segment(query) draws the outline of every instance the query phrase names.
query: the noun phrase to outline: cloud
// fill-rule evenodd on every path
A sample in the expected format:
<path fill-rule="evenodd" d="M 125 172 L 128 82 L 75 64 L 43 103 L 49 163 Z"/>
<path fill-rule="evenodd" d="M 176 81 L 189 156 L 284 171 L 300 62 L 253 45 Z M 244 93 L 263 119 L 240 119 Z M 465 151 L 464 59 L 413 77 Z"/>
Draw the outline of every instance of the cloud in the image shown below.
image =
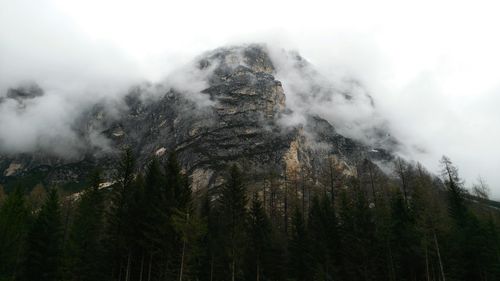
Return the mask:
<path fill-rule="evenodd" d="M 379 113 L 372 98 L 364 86 L 352 76 L 333 76 L 327 77 L 318 72 L 316 68 L 294 51 L 287 51 L 275 46 L 269 46 L 269 52 L 276 70 L 276 79 L 281 81 L 286 95 L 286 104 L 291 113 L 284 116 L 280 121 L 284 126 L 294 126 L 300 124 L 306 124 L 309 116 L 317 115 L 325 119 L 334 126 L 339 133 L 347 137 L 354 138 L 367 144 L 379 147 L 385 145 L 386 137 L 390 130 L 387 126 L 387 121 Z"/>
<path fill-rule="evenodd" d="M 336 95 L 325 101 L 319 92 L 309 105 L 299 93 L 310 91 L 310 85 L 298 83 L 294 72 L 281 72 L 289 104 L 298 113 L 307 111 L 323 115 L 345 134 L 363 138 L 372 124 L 387 124 L 397 138 L 410 147 L 405 153 L 435 171 L 441 154 L 447 154 L 459 166 L 464 177 L 470 183 L 480 174 L 489 182 L 494 196 L 500 199 L 500 174 L 495 171 L 500 165 L 500 132 L 497 128 L 500 118 L 497 108 L 500 88 L 497 77 L 500 60 L 500 39 L 495 35 L 499 21 L 495 2 L 420 1 L 411 3 L 388 0 L 376 1 L 311 1 L 307 2 L 258 0 L 237 5 L 229 0 L 205 1 L 179 1 L 172 3 L 157 0 L 133 1 L 62 0 L 18 1 L 0 0 L 0 96 L 6 94 L 7 89 L 27 80 L 36 81 L 46 92 L 44 96 L 30 100 L 23 111 L 12 99 L 0 105 L 0 150 L 12 152 L 27 151 L 37 146 L 64 152 L 66 144 L 79 146 L 78 138 L 71 129 L 73 119 L 97 100 L 107 100 L 109 104 L 128 91 L 129 87 L 145 80 L 154 82 L 163 81 L 191 94 L 204 87 L 204 73 L 196 73 L 187 66 L 188 75 L 168 74 L 186 65 L 201 52 L 230 44 L 265 42 L 280 49 L 296 50 L 316 68 L 328 93 L 331 83 L 337 91 L 359 91 L 355 103 Z M 365 93 L 373 97 L 376 108 L 372 109 Z M 300 114 L 295 114 L 290 122 L 300 122 Z M 187 95 L 196 99 L 198 95 Z"/>

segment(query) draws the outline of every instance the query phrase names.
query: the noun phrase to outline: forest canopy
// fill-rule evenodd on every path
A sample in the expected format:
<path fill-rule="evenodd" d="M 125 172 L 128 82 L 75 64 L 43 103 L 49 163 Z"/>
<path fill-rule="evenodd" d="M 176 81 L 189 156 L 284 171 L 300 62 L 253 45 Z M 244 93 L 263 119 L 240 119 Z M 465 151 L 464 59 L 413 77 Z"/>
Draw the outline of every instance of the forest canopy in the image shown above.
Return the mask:
<path fill-rule="evenodd" d="M 236 165 L 228 166 L 224 183 L 205 190 L 192 190 L 188 179 L 179 166 L 174 152 L 164 163 L 154 157 L 145 169 L 138 168 L 131 150 L 124 150 L 111 186 L 104 185 L 98 167 L 89 179 L 90 185 L 82 192 L 65 196 L 55 187 L 45 188 L 39 184 L 29 192 L 22 185 L 7 194 L 0 187 L 0 280 L 42 281 L 57 280 L 119 281 L 184 280 L 301 280 L 500 280 L 500 260 L 499 211 L 488 197 L 488 188 L 483 179 L 468 192 L 456 167 L 447 156 L 441 159 L 442 175 L 431 175 L 419 164 L 411 164 L 399 159 L 394 160 L 394 172 L 388 176 L 367 159 L 357 164 L 357 176 L 346 176 L 330 165 L 319 178 L 312 179 L 296 175 L 279 175 L 271 171 L 259 185 Z"/>

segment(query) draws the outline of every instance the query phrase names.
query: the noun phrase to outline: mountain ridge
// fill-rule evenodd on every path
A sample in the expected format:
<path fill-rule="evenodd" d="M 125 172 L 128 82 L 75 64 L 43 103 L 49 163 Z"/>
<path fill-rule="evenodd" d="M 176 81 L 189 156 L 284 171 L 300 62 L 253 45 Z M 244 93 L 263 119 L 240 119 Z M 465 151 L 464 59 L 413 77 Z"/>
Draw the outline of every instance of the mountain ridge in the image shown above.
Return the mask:
<path fill-rule="evenodd" d="M 356 173 L 354 166 L 365 158 L 371 161 L 390 161 L 395 153 L 387 149 L 397 143 L 391 138 L 387 147 L 369 145 L 339 134 L 333 125 L 313 112 L 302 113 L 302 123 L 286 124 L 296 111 L 287 104 L 287 95 L 282 82 L 276 78 L 278 70 L 266 46 L 257 44 L 241 46 L 225 47 L 206 52 L 195 60 L 189 74 L 193 76 L 191 83 L 199 88 L 193 91 L 188 82 L 178 86 L 167 87 L 163 84 L 146 84 L 133 87 L 123 99 L 124 107 L 117 116 L 108 112 L 105 106 L 96 104 L 79 118 L 75 130 L 91 147 L 76 159 L 69 160 L 40 153 L 9 155 L 0 156 L 0 183 L 8 183 L 18 178 L 38 172 L 42 173 L 41 181 L 49 185 L 71 182 L 82 183 L 91 166 L 101 166 L 107 173 L 107 178 L 112 178 L 113 161 L 117 156 L 116 152 L 125 147 L 131 147 L 141 167 L 145 167 L 147 162 L 154 156 L 161 159 L 171 152 L 176 152 L 183 171 L 189 175 L 194 189 L 201 189 L 219 184 L 228 165 L 236 163 L 243 167 L 253 167 L 254 173 L 261 174 L 273 170 L 281 177 L 302 174 L 320 174 L 319 168 L 327 161 L 333 161 L 341 173 L 352 175 Z M 312 86 L 306 89 L 301 98 L 310 99 L 316 95 L 331 99 L 332 92 L 321 90 L 322 85 L 314 85 L 317 73 L 306 69 L 312 66 L 298 54 L 291 54 L 286 62 L 295 67 Z M 352 99 L 352 93 L 338 91 L 336 94 L 347 100 Z M 150 92 L 157 92 L 153 98 L 149 97 Z M 388 134 L 381 132 L 382 137 Z"/>

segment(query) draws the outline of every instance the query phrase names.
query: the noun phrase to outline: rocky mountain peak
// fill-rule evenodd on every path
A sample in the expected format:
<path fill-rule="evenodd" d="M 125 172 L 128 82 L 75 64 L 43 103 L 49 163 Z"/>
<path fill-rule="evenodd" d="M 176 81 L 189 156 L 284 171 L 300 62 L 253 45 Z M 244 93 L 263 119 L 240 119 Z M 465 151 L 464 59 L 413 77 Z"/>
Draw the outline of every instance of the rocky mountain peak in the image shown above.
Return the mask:
<path fill-rule="evenodd" d="M 390 156 L 338 133 L 332 124 L 311 112 L 304 113 L 307 122 L 283 126 L 291 110 L 287 107 L 286 94 L 282 82 L 276 78 L 277 70 L 266 46 L 253 44 L 221 48 L 206 53 L 195 61 L 195 67 L 205 73 L 204 90 L 188 94 L 181 90 L 163 84 L 157 85 L 147 84 L 134 87 L 124 101 L 128 107 L 117 116 L 108 114 L 105 106 L 97 104 L 92 111 L 81 117 L 76 129 L 83 139 L 90 140 L 98 136 L 101 143 L 106 145 L 106 149 L 97 153 L 95 149 L 89 150 L 91 154 L 73 161 L 50 161 L 51 165 L 41 157 L 36 158 L 25 155 L 21 157 L 0 157 L 0 183 L 5 183 L 36 172 L 42 182 L 48 183 L 81 182 L 91 166 L 98 165 L 111 172 L 119 150 L 125 146 L 132 147 L 141 167 L 145 167 L 151 157 L 157 157 L 161 160 L 171 153 L 175 152 L 185 173 L 189 175 L 194 189 L 209 188 L 220 184 L 229 165 L 237 164 L 257 179 L 262 178 L 271 173 L 282 179 L 303 174 L 313 175 L 321 173 L 320 169 L 326 162 L 335 164 L 341 173 L 355 176 L 354 164 L 366 157 L 382 159 Z M 290 57 L 292 65 L 301 71 L 311 66 L 296 54 Z M 157 93 L 153 99 L 140 98 L 152 90 Z M 308 71 L 307 83 L 314 83 L 314 72 Z"/>
<path fill-rule="evenodd" d="M 42 88 L 37 84 L 33 82 L 27 82 L 23 83 L 17 87 L 8 89 L 6 97 L 9 98 L 14 99 L 20 101 L 26 99 L 31 99 L 45 95 L 44 94 L 44 92 Z"/>
<path fill-rule="evenodd" d="M 256 73 L 261 73 L 274 74 L 275 68 L 269 55 L 269 51 L 265 45 L 255 44 L 250 44 L 250 45 L 226 47 L 216 49 L 206 53 L 199 60 L 199 64 L 200 68 L 204 68 L 215 67 L 215 73 L 222 76 L 225 74 L 231 73 L 235 68 L 247 68 Z"/>

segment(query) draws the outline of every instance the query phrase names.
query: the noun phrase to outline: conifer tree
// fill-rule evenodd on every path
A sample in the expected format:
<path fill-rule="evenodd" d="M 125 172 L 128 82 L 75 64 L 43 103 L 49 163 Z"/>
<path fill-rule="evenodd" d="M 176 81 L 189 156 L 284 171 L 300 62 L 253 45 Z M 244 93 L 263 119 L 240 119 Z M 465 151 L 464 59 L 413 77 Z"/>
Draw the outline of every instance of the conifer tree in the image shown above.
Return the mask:
<path fill-rule="evenodd" d="M 57 280 L 61 262 L 62 254 L 62 234 L 60 210 L 58 194 L 55 189 L 51 189 L 48 193 L 46 200 L 37 215 L 27 237 L 27 244 L 23 275 L 23 280 L 32 281 L 32 280 L 49 281 Z"/>
<path fill-rule="evenodd" d="M 7 198 L 4 203 L 0 206 L 0 280 L 15 280 L 19 272 L 19 268 L 23 252 L 24 252 L 25 240 L 27 234 L 30 221 L 30 213 L 20 188 L 16 188 Z"/>
<path fill-rule="evenodd" d="M 103 195 L 99 188 L 100 181 L 101 181 L 99 172 L 95 171 L 91 177 L 91 186 L 86 189 L 79 200 L 74 219 L 70 229 L 69 240 L 66 246 L 65 257 L 65 275 L 67 280 L 92 281 L 97 281 L 105 279 L 103 273 L 105 269 L 103 266 L 104 262 L 104 256 L 102 238 L 103 240 Z"/>
<path fill-rule="evenodd" d="M 173 202 L 172 207 L 174 208 L 181 209 L 187 207 L 191 197 L 191 190 L 189 186 L 187 178 L 181 174 L 181 170 L 177 158 L 176 153 L 172 152 L 169 156 L 165 167 L 166 185 L 167 190 L 167 194 Z"/>
<path fill-rule="evenodd" d="M 443 156 L 441 160 L 442 174 L 447 188 L 448 200 L 448 206 L 449 214 L 453 221 L 452 230 L 452 240 L 450 258 L 451 265 L 454 269 L 451 273 L 453 278 L 461 278 L 464 280 L 479 280 L 481 273 L 480 254 L 477 250 L 481 248 L 481 234 L 479 231 L 479 222 L 476 216 L 468 209 L 467 202 L 467 195 L 466 191 L 463 187 L 463 183 L 458 174 L 458 170 L 447 156 Z"/>
<path fill-rule="evenodd" d="M 178 281 L 195 279 L 196 274 L 196 264 L 197 258 L 201 255 L 201 251 L 199 247 L 200 238 L 203 237 L 206 231 L 206 226 L 203 220 L 194 212 L 193 208 L 189 208 L 182 210 L 176 210 L 172 216 L 172 224 L 174 229 L 181 239 L 182 247 L 179 265 L 178 276 Z"/>
<path fill-rule="evenodd" d="M 0 208 L 5 200 L 6 200 L 7 196 L 5 192 L 4 186 L 0 184 Z"/>
<path fill-rule="evenodd" d="M 261 203 L 256 195 L 254 195 L 249 212 L 248 221 L 248 236 L 249 245 L 247 253 L 248 275 L 250 280 L 266 280 L 265 275 L 267 274 L 266 261 L 268 261 L 269 252 L 273 246 L 271 237 L 272 233 L 271 223 L 264 210 Z"/>
<path fill-rule="evenodd" d="M 292 217 L 291 235 L 289 245 L 289 253 L 288 268 L 289 278 L 293 280 L 299 281 L 312 280 L 312 276 L 310 264 L 309 241 L 307 235 L 306 225 L 302 214 L 298 208 L 296 208 Z"/>
<path fill-rule="evenodd" d="M 466 191 L 462 186 L 462 181 L 459 177 L 457 168 L 453 164 L 449 158 L 444 155 L 441 160 L 442 172 L 443 177 L 448 191 L 449 209 L 450 216 L 454 219 L 457 225 L 462 226 L 466 222 L 467 212 L 467 208 L 465 202 L 465 195 Z"/>
<path fill-rule="evenodd" d="M 309 214 L 309 218 L 307 227 L 311 244 L 311 253 L 313 265 L 315 272 L 314 274 L 316 279 L 321 280 L 331 280 L 335 274 L 336 269 L 334 268 L 335 260 L 335 256 L 338 250 L 338 238 L 337 236 L 335 212 L 328 196 L 324 195 L 321 199 L 316 196 L 313 200 L 311 209 Z"/>
<path fill-rule="evenodd" d="M 146 254 L 147 265 L 143 273 L 147 280 L 154 280 L 164 274 L 165 266 L 161 266 L 166 262 L 166 255 L 168 251 L 168 244 L 171 238 L 169 224 L 171 207 L 169 203 L 165 185 L 165 178 L 162 174 L 160 165 L 157 158 L 153 158 L 149 163 L 146 172 L 144 182 L 144 191 L 141 203 L 143 211 L 142 221 L 140 222 L 142 239 Z"/>
<path fill-rule="evenodd" d="M 228 177 L 221 191 L 220 198 L 220 213 L 222 217 L 221 221 L 224 232 L 224 236 L 226 254 L 229 260 L 229 268 L 231 281 L 238 279 L 241 274 L 242 267 L 241 263 L 244 247 L 245 238 L 246 204 L 247 201 L 241 173 L 236 166 L 232 166 Z"/>
<path fill-rule="evenodd" d="M 441 205 L 441 195 L 439 190 L 433 183 L 432 176 L 419 164 L 417 164 L 416 186 L 412 198 L 412 204 L 416 227 L 415 231 L 419 233 L 421 237 L 421 245 L 424 258 L 424 272 L 426 280 L 436 279 L 438 277 L 442 280 L 446 280 L 445 270 L 442 255 L 442 238 L 444 235 L 444 228 L 446 228 L 446 206 Z"/>
<path fill-rule="evenodd" d="M 129 281 L 132 258 L 132 250 L 128 233 L 130 227 L 129 223 L 131 204 L 133 197 L 133 184 L 135 168 L 135 160 L 131 148 L 126 148 L 123 153 L 119 162 L 116 177 L 116 183 L 112 188 L 110 201 L 108 209 L 107 220 L 107 238 L 106 244 L 109 248 L 108 250 L 107 259 L 110 263 L 111 275 L 111 279 L 120 281 L 122 280 Z"/>
<path fill-rule="evenodd" d="M 415 226 L 413 214 L 409 208 L 401 191 L 398 190 L 393 192 L 391 200 L 391 241 L 392 257 L 395 264 L 395 278 L 398 280 L 408 280 L 423 279 L 423 276 L 417 276 L 417 268 L 423 259 L 419 255 L 420 244 Z"/>

